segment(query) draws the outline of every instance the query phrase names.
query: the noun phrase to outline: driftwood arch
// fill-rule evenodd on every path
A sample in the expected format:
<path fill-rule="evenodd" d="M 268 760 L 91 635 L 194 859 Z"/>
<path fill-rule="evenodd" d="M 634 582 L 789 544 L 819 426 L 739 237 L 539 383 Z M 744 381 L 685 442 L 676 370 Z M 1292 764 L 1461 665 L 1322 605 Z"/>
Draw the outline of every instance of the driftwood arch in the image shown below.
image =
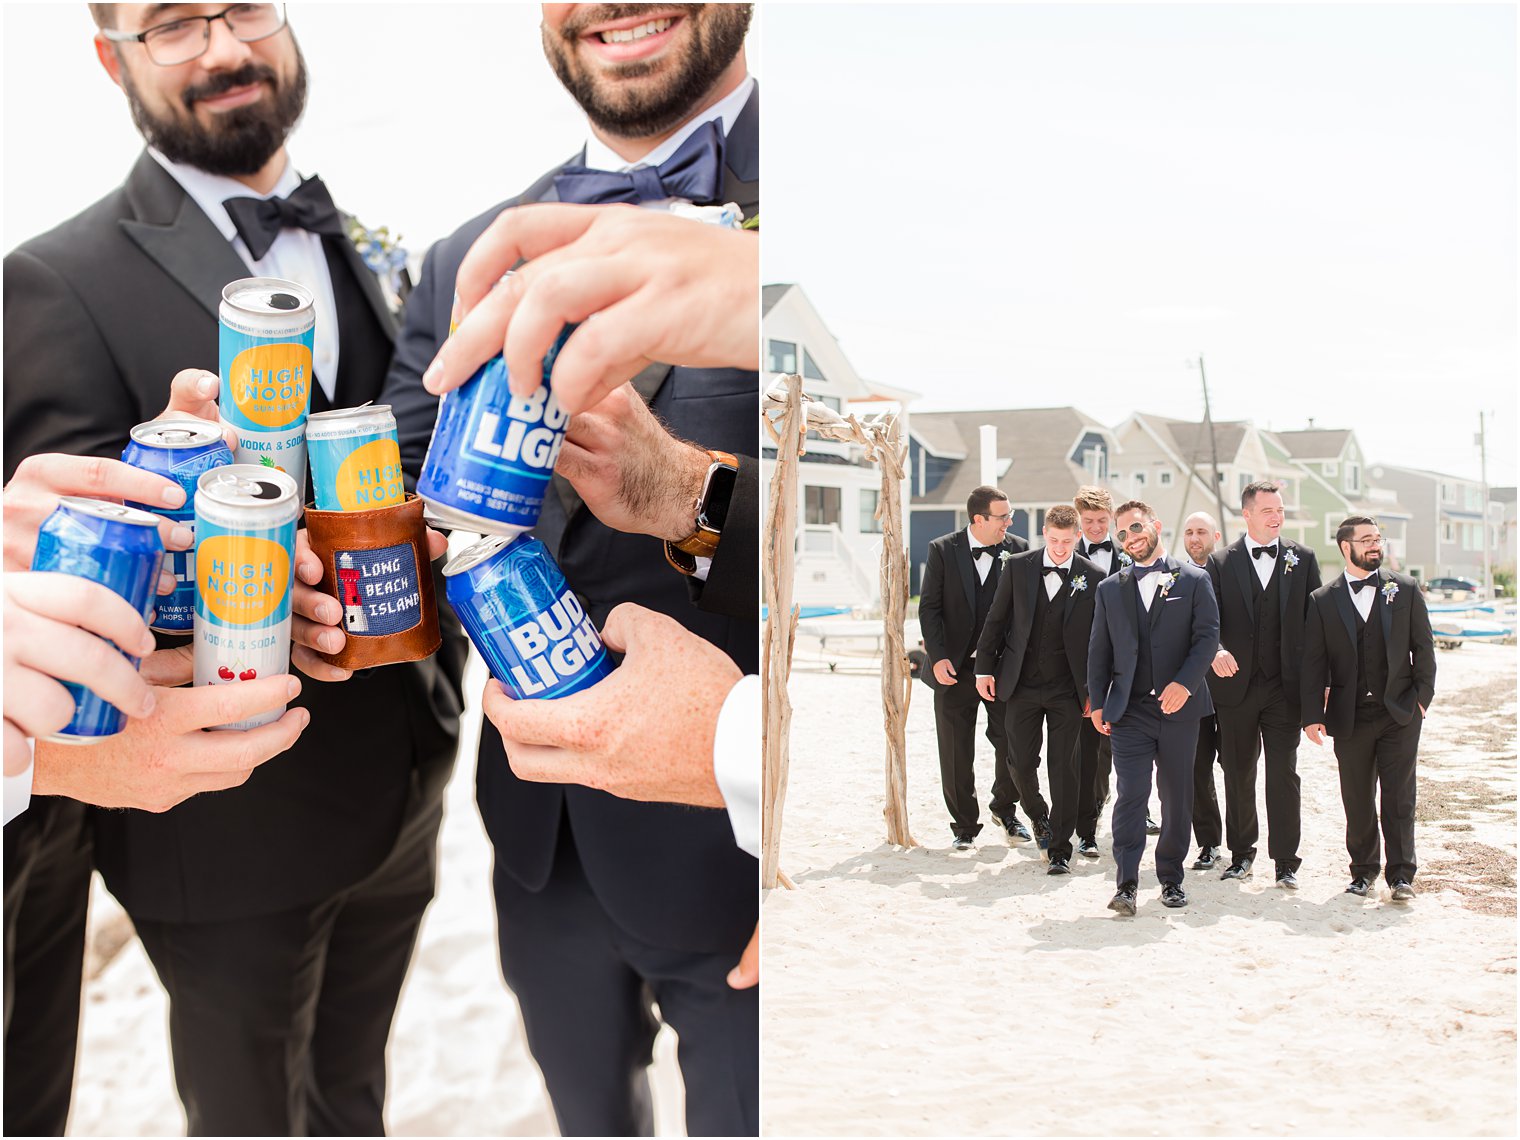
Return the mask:
<path fill-rule="evenodd" d="M 828 439 L 859 444 L 881 473 L 877 517 L 882 524 L 881 589 L 884 635 L 881 686 L 885 740 L 885 818 L 888 843 L 916 847 L 908 826 L 906 786 L 906 719 L 912 693 L 904 630 L 909 586 L 901 494 L 908 450 L 898 413 L 874 416 L 862 422 L 853 415 L 843 415 L 803 395 L 801 375 L 781 375 L 762 397 L 762 422 L 778 450 L 769 492 L 764 541 L 764 597 L 767 609 L 761 681 L 765 697 L 762 857 L 762 886 L 793 886 L 779 868 L 781 826 L 789 764 L 791 707 L 787 691 L 799 613 L 794 601 L 795 546 L 799 460 L 806 451 L 806 433 L 811 430 Z"/>

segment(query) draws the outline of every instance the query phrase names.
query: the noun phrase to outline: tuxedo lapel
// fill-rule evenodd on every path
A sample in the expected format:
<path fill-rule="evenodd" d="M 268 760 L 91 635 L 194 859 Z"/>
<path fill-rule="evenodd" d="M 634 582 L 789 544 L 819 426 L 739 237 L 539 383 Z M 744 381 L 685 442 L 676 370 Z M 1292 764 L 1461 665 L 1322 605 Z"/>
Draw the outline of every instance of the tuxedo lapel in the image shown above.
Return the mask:
<path fill-rule="evenodd" d="M 965 594 L 970 613 L 974 615 L 976 610 L 976 596 L 977 578 L 970 551 L 969 540 L 966 533 L 963 529 L 956 533 L 950 544 Z"/>
<path fill-rule="evenodd" d="M 346 236 L 333 238 L 330 245 L 350 268 L 366 302 L 373 311 L 388 339 L 393 342 L 399 330 L 397 318 L 387 303 L 377 278 L 353 244 Z"/>
<path fill-rule="evenodd" d="M 1357 634 L 1358 615 L 1346 579 L 1342 576 L 1332 588 L 1332 592 L 1335 597 L 1338 611 L 1346 630 L 1353 655 L 1357 655 L 1359 640 Z"/>
<path fill-rule="evenodd" d="M 1252 556 L 1246 544 L 1245 536 L 1241 536 L 1233 546 L 1239 555 L 1232 562 L 1237 586 L 1242 596 L 1246 612 L 1255 614 L 1255 600 L 1250 579 L 1255 575 Z"/>
<path fill-rule="evenodd" d="M 1032 579 L 1026 585 L 1027 602 L 1028 606 L 1027 611 L 1032 621 L 1037 608 L 1039 593 L 1044 587 L 1043 555 L 1040 559 L 1032 559 L 1024 572 Z"/>
<path fill-rule="evenodd" d="M 1157 626 L 1162 608 L 1165 599 L 1161 592 L 1161 584 L 1158 582 L 1148 615 L 1150 631 L 1154 632 Z M 1162 558 L 1163 574 L 1171 573 L 1176 569 L 1169 556 Z"/>
<path fill-rule="evenodd" d="M 1287 554 L 1290 548 L 1286 540 L 1279 538 L 1279 555 L 1277 568 L 1275 572 L 1280 575 L 1281 579 L 1279 583 L 1279 620 L 1286 625 L 1289 596 L 1292 579 L 1288 573 Z"/>
<path fill-rule="evenodd" d="M 1385 642 L 1389 649 L 1391 655 L 1393 642 L 1392 635 L 1392 616 L 1391 605 L 1385 596 L 1374 599 L 1374 603 L 1380 611 Z M 1385 578 L 1380 569 L 1377 573 L 1378 582 L 1374 589 L 1381 595 L 1384 584 L 1392 579 Z"/>
<path fill-rule="evenodd" d="M 743 210 L 746 218 L 754 217 L 759 207 L 758 98 L 758 83 L 726 136 L 724 151 L 724 167 L 719 194 L 719 205 L 733 201 Z"/>
<path fill-rule="evenodd" d="M 136 217 L 118 222 L 127 236 L 213 316 L 218 314 L 223 288 L 232 281 L 250 276 L 250 270 L 219 230 L 165 169 L 144 151 L 129 174 L 124 188 Z"/>

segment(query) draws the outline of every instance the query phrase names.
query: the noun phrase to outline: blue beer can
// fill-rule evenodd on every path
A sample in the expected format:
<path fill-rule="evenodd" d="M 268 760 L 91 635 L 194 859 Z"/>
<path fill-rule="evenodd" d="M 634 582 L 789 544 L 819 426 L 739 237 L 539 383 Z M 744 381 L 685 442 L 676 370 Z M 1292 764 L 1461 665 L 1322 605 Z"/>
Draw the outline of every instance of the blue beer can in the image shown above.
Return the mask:
<path fill-rule="evenodd" d="M 389 405 L 366 405 L 308 415 L 306 427 L 307 448 L 315 506 L 321 511 L 362 511 L 399 505 L 406 500 L 396 422 Z"/>
<path fill-rule="evenodd" d="M 186 493 L 185 504 L 176 511 L 148 504 L 129 502 L 129 506 L 156 513 L 195 532 L 194 498 L 198 479 L 207 470 L 233 463 L 233 454 L 223 438 L 219 427 L 211 422 L 187 417 L 182 419 L 151 421 L 132 428 L 129 444 L 120 457 L 126 463 L 176 481 Z M 196 595 L 194 546 L 188 551 L 167 553 L 167 563 L 175 578 L 175 592 L 158 600 L 153 630 L 186 635 L 193 630 Z"/>
<path fill-rule="evenodd" d="M 613 672 L 613 664 L 594 625 L 543 544 L 529 535 L 509 539 L 490 535 L 462 551 L 445 565 L 446 596 L 491 673 L 514 698 L 558 698 L 589 688 Z"/>
<path fill-rule="evenodd" d="M 31 570 L 72 574 L 103 585 L 123 597 L 148 622 L 154 605 L 158 579 L 165 551 L 158 531 L 159 517 L 131 507 L 84 498 L 64 497 L 39 530 Z M 67 743 L 88 743 L 121 733 L 127 716 L 82 685 L 64 682 L 76 703 L 76 714 L 64 729 L 46 739 Z M 125 654 L 135 667 L 141 659 Z"/>
<path fill-rule="evenodd" d="M 528 398 L 516 398 L 510 391 L 506 365 L 500 354 L 482 366 L 466 384 L 442 397 L 430 445 L 417 484 L 417 494 L 425 501 L 428 518 L 444 526 L 476 533 L 512 537 L 532 528 L 537 522 L 569 418 L 559 407 L 549 383 L 553 364 L 574 326 L 566 326 L 542 361 L 542 385 Z"/>

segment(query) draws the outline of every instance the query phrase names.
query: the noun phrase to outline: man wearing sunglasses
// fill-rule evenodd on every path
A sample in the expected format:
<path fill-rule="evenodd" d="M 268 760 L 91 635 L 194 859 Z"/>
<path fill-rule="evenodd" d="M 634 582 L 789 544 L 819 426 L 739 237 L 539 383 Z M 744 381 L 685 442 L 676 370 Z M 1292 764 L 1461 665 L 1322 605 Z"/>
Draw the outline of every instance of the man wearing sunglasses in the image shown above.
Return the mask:
<path fill-rule="evenodd" d="M 89 827 L 56 800 L 5 828 L 8 852 L 14 827 L 52 826 L 56 855 L 17 898 L 7 858 L 6 936 L 17 952 L 14 1011 L 7 1002 L 5 1131 L 10 1134 L 61 1134 L 69 1105 L 92 831 L 95 864 L 126 909 L 169 997 L 174 1076 L 192 1134 L 379 1134 L 383 1129 L 388 1031 L 424 909 L 431 898 L 442 792 L 457 744 L 463 653 L 457 631 L 434 659 L 367 672 L 341 685 L 306 685 L 299 700 L 312 722 L 297 744 L 235 789 L 193 798 L 164 813 L 96 811 Z M 379 396 L 396 327 L 379 284 L 345 235 L 344 221 L 320 182 L 299 176 L 284 143 L 304 109 L 307 71 L 281 4 L 92 5 L 99 62 L 122 90 L 147 147 L 118 189 L 70 221 L 20 247 L 5 259 L 5 421 L 7 474 L 27 454 L 50 451 L 119 456 L 130 428 L 164 409 L 173 377 L 190 366 L 217 369 L 219 296 L 227 282 L 252 276 L 292 278 L 312 289 L 317 307 L 311 410 L 356 406 Z M 102 748 L 148 756 L 163 745 L 150 716 Z M 318 680 L 345 676 L 298 648 L 292 661 Z"/>
<path fill-rule="evenodd" d="M 986 735 L 996 752 L 990 809 L 994 821 L 1004 827 L 1010 839 L 1028 841 L 1030 834 L 1015 817 L 1018 796 L 1005 729 L 1004 706 L 982 697 L 977 690 L 974 663 L 980 633 L 994 598 L 1005 560 L 1029 549 L 1026 539 L 1007 534 L 1012 515 L 1008 497 L 999 488 L 983 485 L 972 490 L 967 501 L 968 527 L 930 541 L 920 598 L 919 618 L 935 686 L 934 704 L 942 784 L 956 851 L 970 849 L 981 828 L 974 780 L 975 728 L 978 706 L 986 708 Z M 1048 821 L 1034 820 L 1042 851 L 1048 848 L 1050 833 Z"/>

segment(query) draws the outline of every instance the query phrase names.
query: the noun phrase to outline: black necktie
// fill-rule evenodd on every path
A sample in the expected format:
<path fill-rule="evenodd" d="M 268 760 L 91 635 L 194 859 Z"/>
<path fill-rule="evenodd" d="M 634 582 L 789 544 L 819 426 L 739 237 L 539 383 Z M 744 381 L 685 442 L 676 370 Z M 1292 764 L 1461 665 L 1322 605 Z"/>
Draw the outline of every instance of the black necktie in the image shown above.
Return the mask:
<path fill-rule="evenodd" d="M 698 128 L 665 163 L 625 172 L 607 172 L 576 165 L 566 166 L 555 179 L 555 188 L 562 202 L 584 204 L 637 203 L 682 197 L 698 204 L 716 202 L 722 183 L 724 139 L 721 119 L 715 119 Z"/>
<path fill-rule="evenodd" d="M 1105 540 L 1101 542 L 1088 544 L 1086 553 L 1090 555 L 1093 551 L 1100 550 L 1106 550 L 1113 553 L 1113 543 L 1109 540 Z"/>
<path fill-rule="evenodd" d="M 1260 557 L 1264 555 L 1268 555 L 1275 560 L 1278 553 L 1278 547 L 1274 544 L 1270 546 L 1262 546 L 1254 547 L 1252 551 L 1253 557 Z"/>
<path fill-rule="evenodd" d="M 238 197 L 225 200 L 223 204 L 254 261 L 259 261 L 265 256 L 283 228 L 298 228 L 321 234 L 342 235 L 344 231 L 340 215 L 326 187 L 318 177 L 312 175 L 286 198 L 261 199 L 249 197 Z"/>
<path fill-rule="evenodd" d="M 1064 583 L 1067 579 L 1069 574 L 1069 567 L 1046 566 L 1044 569 L 1044 575 L 1057 574 Z"/>
<path fill-rule="evenodd" d="M 1378 576 L 1374 574 L 1363 579 L 1351 581 L 1351 587 L 1354 593 L 1358 593 L 1365 587 L 1373 584 L 1377 582 Z"/>
<path fill-rule="evenodd" d="M 991 546 L 982 546 L 972 550 L 972 556 L 974 560 L 984 556 L 990 558 L 994 555 L 995 548 Z"/>

